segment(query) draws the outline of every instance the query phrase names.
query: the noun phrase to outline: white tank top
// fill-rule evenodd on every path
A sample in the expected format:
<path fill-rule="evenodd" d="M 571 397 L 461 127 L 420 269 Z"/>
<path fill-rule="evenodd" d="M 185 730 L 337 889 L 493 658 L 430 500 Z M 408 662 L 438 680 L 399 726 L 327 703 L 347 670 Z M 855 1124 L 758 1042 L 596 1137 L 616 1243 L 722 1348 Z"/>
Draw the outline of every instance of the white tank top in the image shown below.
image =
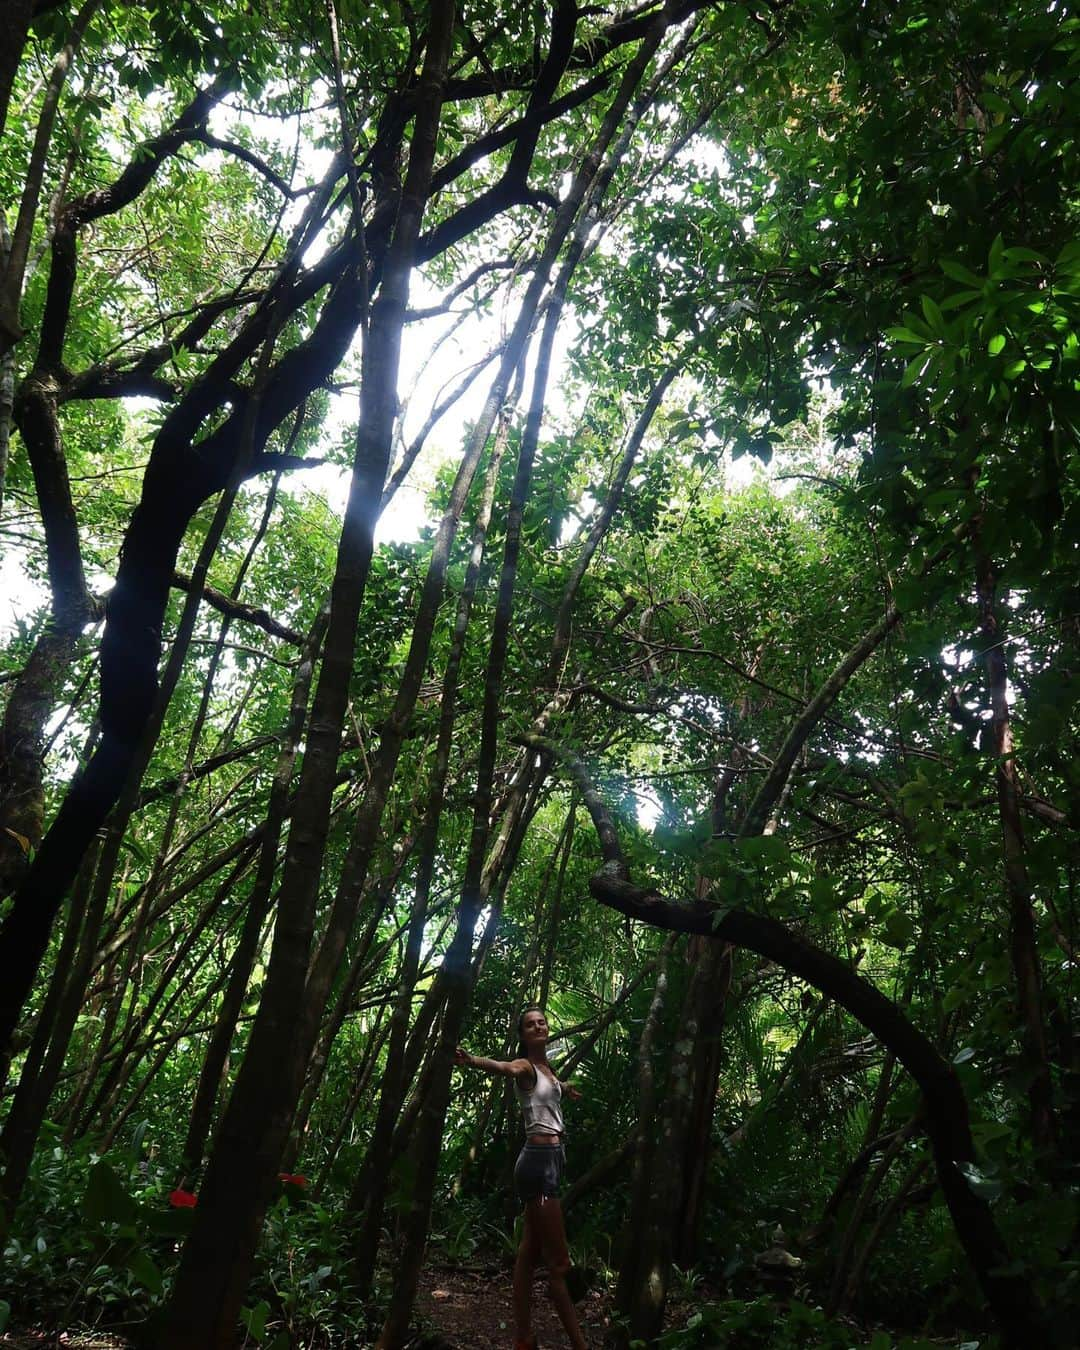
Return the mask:
<path fill-rule="evenodd" d="M 518 1100 L 522 1108 L 526 1135 L 535 1134 L 563 1135 L 565 1131 L 561 1109 L 561 1086 L 557 1079 L 533 1066 L 537 1084 L 530 1088 L 523 1088 L 516 1079 L 514 1085 Z"/>

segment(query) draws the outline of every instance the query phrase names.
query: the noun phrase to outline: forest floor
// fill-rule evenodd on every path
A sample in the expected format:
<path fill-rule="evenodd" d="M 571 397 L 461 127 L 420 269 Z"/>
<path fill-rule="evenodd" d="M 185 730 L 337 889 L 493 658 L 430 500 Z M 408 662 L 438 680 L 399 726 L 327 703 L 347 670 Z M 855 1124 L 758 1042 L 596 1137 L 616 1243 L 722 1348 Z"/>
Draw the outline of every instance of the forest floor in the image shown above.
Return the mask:
<path fill-rule="evenodd" d="M 510 1350 L 513 1340 L 510 1271 L 498 1264 L 471 1267 L 432 1264 L 423 1271 L 416 1307 L 417 1321 L 438 1331 L 447 1344 L 438 1350 Z M 553 1350 L 568 1343 L 547 1293 L 546 1275 L 539 1270 L 534 1283 L 533 1326 L 541 1350 Z M 589 1349 L 601 1347 L 610 1314 L 610 1296 L 591 1290 L 575 1305 Z"/>

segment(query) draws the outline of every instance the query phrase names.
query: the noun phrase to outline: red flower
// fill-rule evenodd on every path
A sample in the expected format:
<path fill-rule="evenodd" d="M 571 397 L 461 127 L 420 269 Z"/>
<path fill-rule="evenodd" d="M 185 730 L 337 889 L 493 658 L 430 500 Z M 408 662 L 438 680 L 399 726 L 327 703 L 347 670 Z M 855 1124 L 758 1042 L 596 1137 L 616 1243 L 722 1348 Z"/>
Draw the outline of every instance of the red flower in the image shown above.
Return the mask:
<path fill-rule="evenodd" d="M 300 1174 L 293 1174 L 279 1173 L 279 1179 L 283 1182 L 288 1183 L 302 1188 L 308 1186 L 308 1179 L 304 1176 Z"/>
<path fill-rule="evenodd" d="M 195 1207 L 197 1203 L 197 1195 L 184 1189 L 179 1188 L 174 1190 L 169 1194 L 168 1199 L 170 1205 L 176 1208 L 188 1208 Z"/>

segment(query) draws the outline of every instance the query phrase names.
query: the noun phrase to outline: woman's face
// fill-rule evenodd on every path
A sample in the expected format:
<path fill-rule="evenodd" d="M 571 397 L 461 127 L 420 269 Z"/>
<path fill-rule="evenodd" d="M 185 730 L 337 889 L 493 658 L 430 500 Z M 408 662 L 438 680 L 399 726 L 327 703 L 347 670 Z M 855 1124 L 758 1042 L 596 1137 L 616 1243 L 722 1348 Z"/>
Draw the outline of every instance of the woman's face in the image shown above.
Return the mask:
<path fill-rule="evenodd" d="M 548 1026 L 544 1012 L 537 1010 L 531 1010 L 524 1015 L 521 1025 L 522 1040 L 527 1048 L 537 1045 L 542 1045 L 547 1042 L 549 1034 Z"/>

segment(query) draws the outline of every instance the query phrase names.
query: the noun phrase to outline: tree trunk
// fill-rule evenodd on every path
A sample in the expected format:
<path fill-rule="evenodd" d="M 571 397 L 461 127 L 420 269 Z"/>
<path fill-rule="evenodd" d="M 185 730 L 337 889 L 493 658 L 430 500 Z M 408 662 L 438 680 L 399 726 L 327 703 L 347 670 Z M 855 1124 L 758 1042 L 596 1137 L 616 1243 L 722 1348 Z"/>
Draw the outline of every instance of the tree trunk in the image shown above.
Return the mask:
<path fill-rule="evenodd" d="M 673 1259 L 684 1268 L 692 1266 L 698 1259 L 698 1245 L 709 1167 L 713 1153 L 712 1135 L 717 1091 L 722 1061 L 723 1037 L 733 973 L 733 952 L 729 945 L 713 943 L 701 958 L 708 967 L 703 983 L 705 991 L 704 1003 L 697 1021 L 698 1031 L 693 1058 L 692 1090 L 684 1149 L 679 1168 L 682 1180 L 680 1197 L 675 1209 L 677 1219 L 672 1248 Z"/>
<path fill-rule="evenodd" d="M 620 1265 L 614 1306 L 621 1320 L 614 1325 L 606 1343 L 618 1350 L 625 1350 L 629 1343 L 629 1323 L 634 1309 L 640 1299 L 644 1262 L 638 1235 L 644 1232 L 647 1223 L 657 1145 L 655 1134 L 656 1096 L 654 1054 L 667 993 L 667 962 L 676 940 L 670 936 L 665 942 L 661 953 L 657 979 L 638 1049 L 638 1117 L 635 1133 L 632 1137 L 634 1164 L 631 1186 L 631 1208 L 625 1230 L 626 1241 Z"/>
<path fill-rule="evenodd" d="M 1033 1141 L 1047 1162 L 1057 1151 L 1051 1075 L 1043 1008 L 1042 977 L 1019 801 L 1020 792 L 1014 751 L 1003 635 L 998 617 L 996 596 L 997 580 L 992 561 L 981 552 L 977 558 L 977 593 L 992 714 L 991 733 L 1001 834 L 1004 871 L 1010 926 L 1010 948 L 1017 999 L 1022 1025 L 1023 1067 L 1026 1080 Z"/>
<path fill-rule="evenodd" d="M 354 1003 L 357 991 L 372 972 L 378 968 L 388 944 L 384 944 L 371 956 L 371 948 L 378 926 L 400 878 L 402 870 L 414 851 L 415 840 L 408 836 L 402 843 L 389 874 L 367 885 L 374 897 L 366 926 L 340 985 L 334 1007 L 321 1029 L 316 1047 L 309 1061 L 306 1083 L 297 1108 L 289 1144 L 283 1157 L 282 1170 L 290 1173 L 295 1172 L 302 1139 L 321 1086 L 335 1041 Z"/>
<path fill-rule="evenodd" d="M 460 674 L 469 619 L 479 580 L 498 478 L 515 398 L 504 407 L 496 407 L 494 395 L 489 401 L 489 409 L 499 412 L 501 418 L 485 475 L 481 503 L 474 529 L 469 561 L 458 606 L 441 687 L 440 719 L 430 783 L 417 843 L 418 863 L 414 906 L 427 910 L 438 854 L 438 835 L 448 776 L 458 704 Z M 417 1071 L 419 1050 L 426 1043 L 428 1018 L 432 1017 L 442 990 L 441 977 L 437 977 L 424 1001 L 408 1046 L 401 1044 L 401 1064 L 391 1077 L 390 1094 L 384 1092 L 365 1161 L 351 1190 L 347 1208 L 352 1212 L 365 1214 L 356 1241 L 355 1280 L 363 1298 L 370 1290 L 381 1233 L 386 1180 L 393 1151 L 393 1134 L 386 1134 L 386 1125 L 395 1126 L 408 1088 Z M 382 1184 L 370 1185 L 369 1178 L 383 1178 Z M 505 393 L 497 388 L 494 392 L 501 400 Z M 391 1094 L 396 1106 L 391 1117 Z M 384 1099 L 387 1119 L 382 1119 Z M 518 372 L 522 352 L 518 351 Z"/>
<path fill-rule="evenodd" d="M 316 1195 L 321 1195 L 332 1173 L 346 1134 L 351 1126 L 357 1109 L 371 1082 L 383 1046 L 389 1031 L 389 1023 L 385 1016 L 386 1004 L 379 1008 L 374 1026 L 371 1030 L 360 1062 L 357 1067 L 355 1081 L 336 1131 L 326 1151 L 326 1158 L 314 1184 L 313 1190 Z"/>
<path fill-rule="evenodd" d="M 104 907 L 90 903 L 96 862 L 99 851 L 95 845 L 86 855 L 72 894 L 67 925 L 48 992 L 35 1029 L 34 1037 L 21 1069 L 18 1085 L 0 1137 L 0 1155 L 6 1165 L 0 1187 L 0 1241 L 4 1237 L 23 1189 L 40 1129 L 61 1071 L 77 1016 L 82 1008 L 86 982 Z"/>

